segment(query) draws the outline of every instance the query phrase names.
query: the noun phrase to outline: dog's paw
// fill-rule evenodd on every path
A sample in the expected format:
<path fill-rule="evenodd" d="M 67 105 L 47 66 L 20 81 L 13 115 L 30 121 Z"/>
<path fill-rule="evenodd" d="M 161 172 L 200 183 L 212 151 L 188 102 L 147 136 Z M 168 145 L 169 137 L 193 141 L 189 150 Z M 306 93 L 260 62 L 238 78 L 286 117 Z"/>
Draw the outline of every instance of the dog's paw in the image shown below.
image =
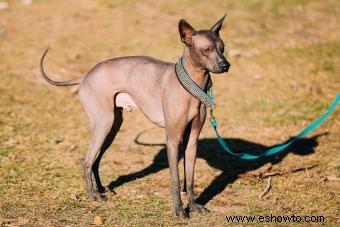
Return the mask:
<path fill-rule="evenodd" d="M 108 194 L 116 195 L 116 193 L 114 189 L 110 189 L 110 188 L 106 186 L 104 187 L 100 187 L 100 189 L 96 191 L 98 191 L 101 195 Z"/>
<path fill-rule="evenodd" d="M 115 190 L 113 189 L 111 189 L 107 186 L 104 187 L 105 192 L 103 193 L 113 194 L 111 195 L 116 195 L 117 194 Z"/>
<path fill-rule="evenodd" d="M 202 205 L 196 203 L 192 203 L 190 204 L 189 205 L 190 211 L 193 212 L 197 212 L 201 213 L 205 212 L 209 212 L 209 210 Z"/>
<path fill-rule="evenodd" d="M 108 199 L 107 198 L 106 196 L 102 194 L 98 194 L 95 198 L 96 201 L 99 202 L 104 202 Z"/>
<path fill-rule="evenodd" d="M 94 192 L 88 195 L 89 200 L 92 201 L 102 202 L 107 200 L 106 197 L 107 196 L 103 196 L 105 195 L 99 193 L 96 191 L 94 191 Z"/>
<path fill-rule="evenodd" d="M 184 208 L 181 206 L 177 207 L 175 207 L 174 210 L 174 216 L 185 219 L 189 218 L 188 217 L 188 215 Z"/>

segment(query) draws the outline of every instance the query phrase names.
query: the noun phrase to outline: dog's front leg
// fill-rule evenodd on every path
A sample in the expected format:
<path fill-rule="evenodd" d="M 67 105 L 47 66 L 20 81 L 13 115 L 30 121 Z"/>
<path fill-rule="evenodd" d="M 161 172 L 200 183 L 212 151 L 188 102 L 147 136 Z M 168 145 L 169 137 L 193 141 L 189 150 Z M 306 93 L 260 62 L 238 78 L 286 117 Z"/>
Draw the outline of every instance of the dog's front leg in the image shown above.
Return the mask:
<path fill-rule="evenodd" d="M 183 136 L 188 140 L 184 141 L 186 146 L 185 153 L 185 167 L 186 191 L 188 196 L 188 200 L 190 211 L 197 212 L 205 212 L 210 211 L 202 205 L 196 203 L 194 194 L 193 190 L 195 165 L 197 150 L 197 143 L 205 118 L 205 110 L 201 110 L 200 115 L 193 119 L 191 125 L 190 130 L 186 130 L 186 134 Z"/>
<path fill-rule="evenodd" d="M 186 189 L 190 211 L 195 212 L 208 212 L 209 210 L 202 205 L 196 203 L 194 194 L 193 190 L 194 178 L 194 174 L 195 164 L 197 149 L 197 138 L 194 138 L 194 136 L 190 137 L 185 154 L 185 171 L 186 185 Z"/>
<path fill-rule="evenodd" d="M 180 184 L 179 180 L 178 161 L 179 146 L 182 134 L 178 130 L 172 129 L 168 129 L 167 132 L 167 155 L 170 169 L 171 181 L 171 190 L 173 201 L 173 211 L 175 216 L 179 216 L 185 218 L 187 217 L 187 214 L 183 208 L 183 206 L 180 195 Z"/>

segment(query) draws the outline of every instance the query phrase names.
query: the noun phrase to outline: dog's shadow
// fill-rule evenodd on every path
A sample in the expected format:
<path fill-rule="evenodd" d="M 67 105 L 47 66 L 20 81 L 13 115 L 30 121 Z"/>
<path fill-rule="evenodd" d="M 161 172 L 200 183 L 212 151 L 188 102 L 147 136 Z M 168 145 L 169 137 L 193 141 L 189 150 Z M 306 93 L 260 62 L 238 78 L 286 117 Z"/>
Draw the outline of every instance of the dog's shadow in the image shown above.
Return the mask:
<path fill-rule="evenodd" d="M 284 151 L 279 154 L 253 161 L 247 161 L 238 159 L 227 154 L 220 148 L 217 139 L 201 139 L 198 143 L 198 147 L 197 158 L 205 159 L 211 167 L 218 169 L 223 172 L 216 176 L 204 191 L 199 196 L 196 200 L 199 204 L 206 204 L 217 195 L 223 191 L 228 185 L 238 179 L 238 176 L 249 171 L 255 170 L 268 163 L 275 164 L 280 162 L 290 153 L 292 153 L 303 156 L 312 154 L 318 145 L 317 138 L 325 134 L 321 134 L 311 137 L 298 140 Z M 141 170 L 125 175 L 120 176 L 115 180 L 110 183 L 108 187 L 112 190 L 124 184 L 154 173 L 169 167 L 168 166 L 167 155 L 164 143 L 163 146 L 155 156 L 152 164 Z M 241 151 L 250 150 L 259 153 L 271 147 L 241 139 L 233 138 L 225 138 L 228 144 L 233 150 L 241 152 Z M 180 158 L 183 158 L 183 151 L 181 151 Z"/>

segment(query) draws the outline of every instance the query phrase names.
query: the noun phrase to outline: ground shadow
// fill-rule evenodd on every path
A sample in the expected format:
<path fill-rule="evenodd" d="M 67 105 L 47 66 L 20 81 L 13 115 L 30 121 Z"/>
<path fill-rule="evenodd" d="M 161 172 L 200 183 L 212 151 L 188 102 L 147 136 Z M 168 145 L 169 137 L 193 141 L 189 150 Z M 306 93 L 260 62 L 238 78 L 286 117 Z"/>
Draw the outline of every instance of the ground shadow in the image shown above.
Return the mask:
<path fill-rule="evenodd" d="M 239 175 L 243 174 L 249 171 L 255 170 L 268 163 L 275 164 L 279 163 L 286 157 L 288 153 L 292 153 L 303 156 L 314 153 L 314 149 L 318 146 L 317 138 L 325 134 L 320 134 L 312 137 L 301 139 L 297 141 L 282 153 L 254 161 L 247 161 L 238 159 L 227 154 L 220 148 L 217 139 L 203 139 L 199 140 L 197 158 L 205 159 L 211 167 L 221 170 L 223 172 L 214 178 L 209 185 L 199 196 L 196 200 L 199 203 L 205 205 L 212 199 L 226 188 L 228 184 L 232 183 L 237 179 Z M 152 164 L 141 170 L 130 174 L 120 176 L 108 185 L 111 190 L 124 184 L 157 172 L 166 168 L 168 168 L 168 164 L 165 145 L 155 156 Z M 271 147 L 238 138 L 225 138 L 232 150 L 239 151 L 239 152 L 247 150 L 255 151 L 253 154 L 260 153 L 264 150 Z M 183 158 L 183 151 L 181 151 L 180 158 Z"/>

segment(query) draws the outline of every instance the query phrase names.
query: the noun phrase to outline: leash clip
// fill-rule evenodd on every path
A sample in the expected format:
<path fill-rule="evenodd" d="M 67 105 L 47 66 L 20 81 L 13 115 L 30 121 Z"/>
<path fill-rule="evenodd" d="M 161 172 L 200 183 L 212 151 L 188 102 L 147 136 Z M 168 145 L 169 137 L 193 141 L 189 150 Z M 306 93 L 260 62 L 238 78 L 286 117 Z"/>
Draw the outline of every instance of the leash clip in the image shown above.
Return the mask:
<path fill-rule="evenodd" d="M 209 106 L 210 120 L 210 121 L 215 120 L 215 118 L 213 114 L 213 110 L 217 107 L 216 106 L 214 103 L 213 105 Z"/>

